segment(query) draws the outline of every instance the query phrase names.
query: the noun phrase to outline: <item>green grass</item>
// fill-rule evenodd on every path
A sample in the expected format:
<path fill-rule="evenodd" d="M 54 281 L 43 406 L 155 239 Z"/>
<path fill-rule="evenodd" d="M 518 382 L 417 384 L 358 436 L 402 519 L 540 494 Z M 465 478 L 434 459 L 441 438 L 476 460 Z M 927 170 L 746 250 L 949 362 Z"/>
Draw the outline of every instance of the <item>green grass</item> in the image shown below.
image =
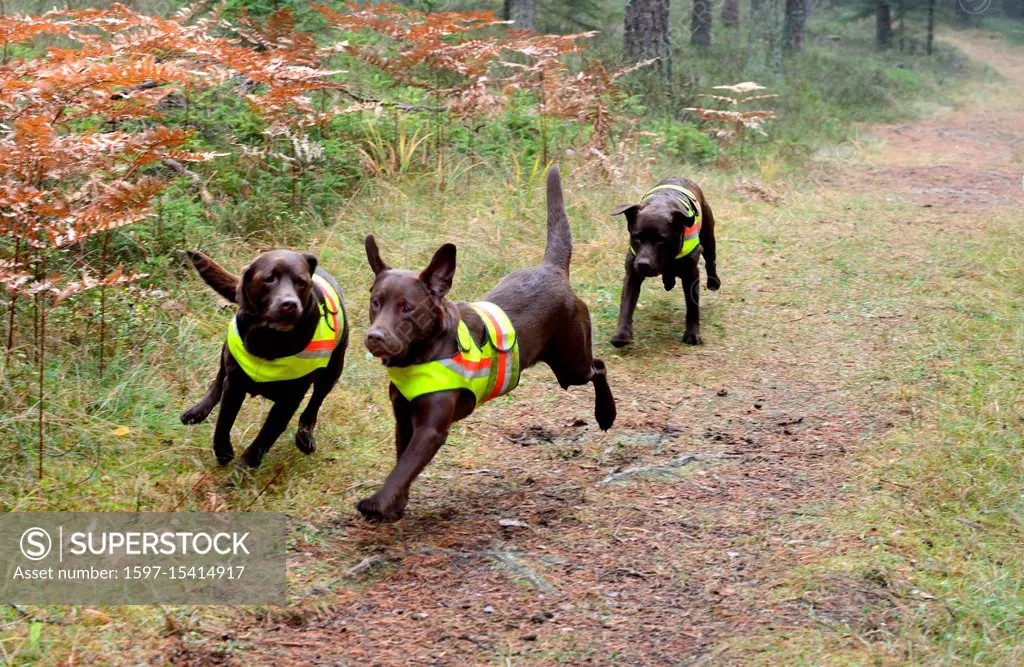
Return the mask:
<path fill-rule="evenodd" d="M 647 289 L 636 321 L 646 334 L 631 351 L 616 352 L 605 342 L 615 325 L 625 233 L 609 209 L 638 195 L 660 174 L 681 171 L 704 185 L 718 213 L 721 267 L 728 288 L 705 309 L 705 338 L 725 354 L 721 367 L 700 368 L 688 382 L 707 387 L 722 377 L 744 378 L 778 346 L 799 346 L 810 367 L 799 372 L 833 383 L 856 409 L 880 415 L 876 433 L 866 435 L 842 499 L 819 508 L 821 529 L 837 546 L 809 564 L 787 566 L 778 578 L 779 595 L 816 601 L 835 592 L 836 582 L 863 582 L 892 591 L 898 613 L 884 629 L 842 623 L 823 613 L 810 626 L 732 640 L 746 662 L 828 664 L 882 661 L 1020 664 L 1024 629 L 1024 537 L 1021 533 L 1024 424 L 1024 278 L 1019 251 L 1024 245 L 1019 215 L 1005 210 L 955 242 L 917 207 L 885 206 L 865 195 L 821 196 L 792 175 L 812 148 L 845 136 L 852 122 L 906 114 L 915 100 L 933 99 L 953 75 L 970 71 L 951 54 L 936 67 L 915 61 L 905 68 L 863 52 L 863 62 L 813 49 L 790 65 L 772 145 L 757 155 L 761 174 L 788 197 L 785 208 L 741 198 L 727 173 L 693 165 L 711 157 L 689 129 L 672 128 L 680 153 L 652 166 L 635 154 L 622 155 L 622 175 L 607 186 L 600 168 L 560 156 L 575 244 L 572 283 L 591 308 L 600 354 L 620 378 L 675 380 L 676 368 L 651 366 L 650 360 L 676 344 L 682 308 L 678 294 Z M 350 515 L 363 482 L 381 479 L 391 460 L 391 426 L 384 373 L 361 347 L 370 278 L 361 247 L 364 233 L 375 232 L 386 260 L 397 267 L 420 268 L 443 240 L 461 249 L 454 298 L 475 298 L 508 271 L 539 261 L 544 243 L 543 196 L 538 173 L 525 158 L 519 171 L 492 149 L 485 163 L 440 187 L 436 173 L 419 171 L 403 179 L 366 181 L 351 195 L 326 198 L 301 221 L 277 220 L 290 244 L 313 250 L 343 286 L 354 334 L 344 377 L 325 407 L 317 432 L 320 452 L 310 459 L 297 453 L 286 431 L 250 484 L 224 488 L 210 449 L 212 423 L 186 429 L 176 419 L 210 381 L 230 311 L 170 253 L 181 233 L 235 271 L 271 241 L 270 229 L 250 229 L 266 199 L 245 200 L 229 233 L 207 224 L 185 196 L 168 198 L 161 227 L 142 243 L 166 250 L 142 255 L 158 277 L 149 288 L 111 293 L 109 330 L 116 351 L 102 379 L 97 374 L 96 301 L 54 311 L 49 321 L 44 479 L 36 479 L 35 369 L 24 342 L 0 370 L 4 393 L 0 425 L 9 436 L 1 461 L 0 503 L 6 511 L 85 510 L 193 511 L 215 509 L 285 511 L 300 522 L 328 525 Z M 83 651 L 111 660 L 147 660 L 164 639 L 164 611 L 152 608 L 108 608 L 109 626 L 77 607 L 31 609 L 42 618 L 67 620 L 69 625 L 29 623 L 5 607 L 0 620 L 9 624 L 0 646 L 22 664 L 55 664 Z M 495 460 L 466 424 L 458 425 L 436 469 L 467 468 Z M 493 407 L 497 413 L 524 400 L 536 401 L 538 411 L 569 401 L 544 369 L 527 373 L 523 389 Z M 190 628 L 228 626 L 237 618 L 225 610 L 183 607 L 166 610 L 191 643 L 213 642 Z M 535 139 L 535 119 L 516 116 L 491 129 L 494 144 Z M 236 452 L 250 440 L 266 412 L 266 403 L 250 399 L 235 427 Z M 333 578 L 337 563 L 319 562 L 291 569 L 293 592 Z M 585 644 L 550 659 L 604 654 Z M 242 186 L 244 180 L 234 173 L 222 176 L 226 187 Z M 725 65 L 704 83 L 729 82 Z M 899 249 L 900 261 L 865 247 Z M 283 177 L 270 175 L 265 188 L 281 190 Z"/>

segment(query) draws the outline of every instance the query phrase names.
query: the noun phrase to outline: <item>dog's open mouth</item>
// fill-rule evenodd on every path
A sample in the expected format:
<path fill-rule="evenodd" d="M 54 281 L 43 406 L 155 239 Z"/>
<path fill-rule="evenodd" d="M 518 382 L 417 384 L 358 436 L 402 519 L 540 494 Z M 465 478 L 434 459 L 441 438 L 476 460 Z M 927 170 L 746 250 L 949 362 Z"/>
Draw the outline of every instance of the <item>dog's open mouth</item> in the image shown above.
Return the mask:
<path fill-rule="evenodd" d="M 381 360 L 382 364 L 386 366 L 396 356 L 394 350 L 389 350 L 386 344 L 375 342 L 367 342 L 366 345 L 367 350 L 375 357 Z"/>
<path fill-rule="evenodd" d="M 382 365 L 388 365 L 392 358 L 392 355 L 385 351 L 381 349 L 374 349 L 368 346 L 367 348 L 372 355 L 377 358 L 382 362 Z"/>
<path fill-rule="evenodd" d="M 284 332 L 288 332 L 294 329 L 296 322 L 292 320 L 276 319 L 278 320 L 267 320 L 268 327 L 276 331 Z"/>

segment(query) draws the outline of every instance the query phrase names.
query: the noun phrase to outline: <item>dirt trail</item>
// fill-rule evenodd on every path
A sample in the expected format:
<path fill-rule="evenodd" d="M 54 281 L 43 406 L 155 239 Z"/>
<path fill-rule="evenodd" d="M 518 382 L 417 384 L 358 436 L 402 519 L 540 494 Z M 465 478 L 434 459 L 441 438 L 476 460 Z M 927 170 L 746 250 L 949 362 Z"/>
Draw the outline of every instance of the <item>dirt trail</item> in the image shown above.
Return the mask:
<path fill-rule="evenodd" d="M 1000 39 L 973 36 L 969 41 L 955 34 L 947 34 L 946 39 L 953 42 L 974 61 L 989 66 L 1005 78 L 1005 82 L 981 91 L 957 109 L 939 114 L 937 118 L 871 128 L 869 132 L 880 140 L 881 145 L 857 174 L 853 190 L 884 192 L 954 213 L 972 213 L 992 207 L 1005 207 L 1024 203 L 1024 184 L 1021 177 L 1021 165 L 1024 160 L 1024 115 L 1020 103 L 1024 89 L 1024 68 L 1018 48 L 1009 47 Z"/>
<path fill-rule="evenodd" d="M 780 575 L 844 547 L 822 527 L 821 515 L 839 498 L 855 451 L 890 426 L 888 415 L 864 409 L 842 391 L 842 378 L 859 354 L 846 348 L 849 325 L 840 320 L 810 344 L 804 315 L 779 316 L 767 308 L 787 288 L 757 283 L 759 266 L 750 268 L 748 298 L 708 302 L 711 325 L 738 330 L 766 327 L 763 345 L 709 344 L 700 350 L 680 352 L 671 337 L 614 367 L 614 388 L 620 399 L 620 420 L 607 436 L 580 417 L 591 396 L 581 391 L 552 405 L 550 382 L 525 382 L 515 401 L 494 409 L 499 417 L 471 420 L 451 445 L 451 458 L 436 463 L 417 487 L 409 517 L 398 526 L 370 527 L 355 519 L 315 528 L 316 539 L 299 540 L 288 564 L 292 573 L 333 572 L 334 584 L 298 591 L 296 608 L 266 617 L 245 617 L 225 627 L 225 638 L 245 647 L 240 653 L 206 652 L 174 642 L 166 655 L 176 662 L 291 665 L 392 664 L 580 663 L 663 664 L 747 661 L 766 636 L 802 631 L 830 618 L 859 627 L 884 625 L 889 608 L 883 595 L 861 581 L 832 580 L 819 592 L 813 609 L 781 583 Z M 879 216 L 892 196 L 958 213 L 1021 204 L 1021 138 L 1024 134 L 1024 58 L 996 41 L 952 37 L 971 57 L 996 67 L 1008 80 L 1001 90 L 925 121 L 869 128 L 881 144 L 845 173 L 852 194 L 876 192 Z M 699 371 L 674 383 L 643 369 L 678 364 L 680 354 Z M 797 290 L 796 299 L 826 298 Z M 847 305 L 831 301 L 821 306 L 839 311 Z"/>

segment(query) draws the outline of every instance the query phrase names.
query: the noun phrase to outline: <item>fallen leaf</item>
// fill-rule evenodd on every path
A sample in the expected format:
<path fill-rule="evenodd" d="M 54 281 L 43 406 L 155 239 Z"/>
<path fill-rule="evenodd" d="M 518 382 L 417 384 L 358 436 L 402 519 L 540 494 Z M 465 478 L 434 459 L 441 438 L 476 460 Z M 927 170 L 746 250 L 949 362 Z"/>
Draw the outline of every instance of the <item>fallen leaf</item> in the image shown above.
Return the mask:
<path fill-rule="evenodd" d="M 111 430 L 113 434 L 118 437 L 123 437 L 128 435 L 131 431 L 130 427 L 124 426 L 119 426 Z"/>
<path fill-rule="evenodd" d="M 112 622 L 112 619 L 104 613 L 96 609 L 91 608 L 87 608 L 83 611 L 83 615 L 88 616 L 95 621 L 104 624 Z"/>

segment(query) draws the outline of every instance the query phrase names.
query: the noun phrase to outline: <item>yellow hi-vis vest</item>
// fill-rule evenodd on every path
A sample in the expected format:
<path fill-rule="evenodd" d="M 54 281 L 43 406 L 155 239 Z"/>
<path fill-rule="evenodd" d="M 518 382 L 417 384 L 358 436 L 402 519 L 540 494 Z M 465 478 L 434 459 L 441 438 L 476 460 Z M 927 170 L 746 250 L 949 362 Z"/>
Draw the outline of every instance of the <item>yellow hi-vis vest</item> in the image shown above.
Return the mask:
<path fill-rule="evenodd" d="M 233 318 L 228 328 L 227 341 L 229 352 L 245 373 L 255 382 L 262 383 L 297 379 L 328 365 L 330 358 L 340 341 L 344 327 L 344 316 L 341 306 L 341 297 L 328 279 L 316 272 L 312 279 L 323 295 L 323 302 L 320 306 L 321 317 L 310 343 L 298 354 L 271 360 L 258 357 L 247 351 L 238 330 L 237 317 Z"/>
<path fill-rule="evenodd" d="M 673 184 L 661 184 L 651 189 L 641 199 L 641 203 L 660 190 L 672 190 L 676 192 L 676 197 L 689 216 L 693 217 L 694 221 L 692 225 L 684 229 L 682 246 L 675 259 L 683 258 L 692 252 L 700 242 L 699 236 L 701 228 L 702 214 L 698 197 L 692 192 L 684 187 Z M 630 251 L 635 255 L 635 251 L 630 244 Z"/>
<path fill-rule="evenodd" d="M 470 304 L 484 322 L 487 336 L 482 347 L 476 344 L 467 325 L 460 318 L 457 333 L 460 350 L 454 357 L 403 367 L 388 367 L 387 372 L 391 381 L 405 398 L 410 401 L 422 395 L 442 391 L 460 389 L 472 392 L 477 406 L 509 392 L 517 386 L 520 375 L 519 352 L 517 336 L 510 320 L 501 308 L 491 302 L 475 302 Z"/>

